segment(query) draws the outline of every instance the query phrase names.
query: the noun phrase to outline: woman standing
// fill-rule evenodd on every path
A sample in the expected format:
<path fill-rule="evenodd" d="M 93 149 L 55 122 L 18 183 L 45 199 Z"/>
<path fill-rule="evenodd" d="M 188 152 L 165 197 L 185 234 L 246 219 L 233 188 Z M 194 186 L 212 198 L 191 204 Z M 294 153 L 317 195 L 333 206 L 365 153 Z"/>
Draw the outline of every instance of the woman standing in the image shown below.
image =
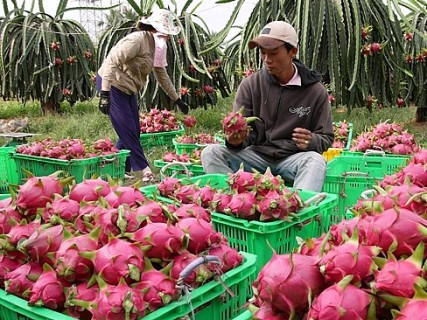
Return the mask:
<path fill-rule="evenodd" d="M 154 178 L 140 143 L 139 109 L 137 101 L 137 95 L 146 85 L 148 75 L 152 72 L 162 89 L 175 103 L 184 114 L 188 113 L 188 105 L 181 100 L 166 71 L 167 41 L 169 35 L 177 35 L 180 31 L 180 27 L 174 24 L 174 16 L 170 11 L 162 9 L 155 12 L 148 17 L 139 20 L 136 27 L 137 31 L 131 33 L 119 41 L 111 50 L 98 71 L 97 82 L 97 87 L 100 94 L 99 110 L 108 115 L 119 138 L 116 145 L 118 149 L 130 149 L 130 156 L 126 162 L 126 173 L 142 171 L 142 181 L 149 181 Z"/>

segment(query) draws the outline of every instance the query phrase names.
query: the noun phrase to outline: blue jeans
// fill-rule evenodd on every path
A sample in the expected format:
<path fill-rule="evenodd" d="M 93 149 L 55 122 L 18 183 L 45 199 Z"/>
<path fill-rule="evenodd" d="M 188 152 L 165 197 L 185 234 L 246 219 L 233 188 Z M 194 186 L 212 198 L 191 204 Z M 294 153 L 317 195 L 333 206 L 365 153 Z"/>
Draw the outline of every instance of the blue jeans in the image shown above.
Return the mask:
<path fill-rule="evenodd" d="M 326 160 L 322 155 L 314 151 L 300 152 L 278 161 L 274 162 L 270 162 L 263 158 L 253 151 L 247 148 L 236 152 L 224 146 L 215 144 L 207 146 L 202 152 L 201 156 L 203 168 L 207 174 L 216 173 L 221 174 L 235 173 L 243 162 L 245 171 L 250 171 L 254 169 L 262 173 L 264 173 L 269 166 L 273 175 L 279 175 L 288 183 L 293 182 L 293 188 L 298 189 L 316 192 L 321 192 L 324 183 L 326 172 Z"/>

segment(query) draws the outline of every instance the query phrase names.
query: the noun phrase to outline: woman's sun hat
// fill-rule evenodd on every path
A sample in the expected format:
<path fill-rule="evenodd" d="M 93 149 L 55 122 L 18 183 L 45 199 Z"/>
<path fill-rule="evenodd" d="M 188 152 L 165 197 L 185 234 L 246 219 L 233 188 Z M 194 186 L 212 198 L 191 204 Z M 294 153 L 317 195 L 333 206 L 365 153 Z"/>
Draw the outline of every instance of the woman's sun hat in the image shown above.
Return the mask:
<path fill-rule="evenodd" d="M 174 22 L 175 17 L 173 13 L 167 10 L 163 9 L 159 9 L 146 18 L 142 18 L 139 22 L 150 25 L 156 29 L 157 31 L 167 35 L 177 35 L 181 31 L 180 27 L 175 25 Z"/>

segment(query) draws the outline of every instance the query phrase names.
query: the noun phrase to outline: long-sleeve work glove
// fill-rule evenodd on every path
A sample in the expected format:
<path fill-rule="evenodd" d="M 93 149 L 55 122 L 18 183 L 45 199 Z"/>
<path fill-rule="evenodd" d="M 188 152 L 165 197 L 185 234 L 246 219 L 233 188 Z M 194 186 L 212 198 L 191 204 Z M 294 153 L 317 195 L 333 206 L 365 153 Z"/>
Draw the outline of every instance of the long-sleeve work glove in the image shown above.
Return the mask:
<path fill-rule="evenodd" d="M 103 113 L 104 114 L 108 115 L 110 110 L 110 92 L 108 91 L 101 91 L 100 94 L 99 106 L 99 111 Z"/>
<path fill-rule="evenodd" d="M 188 104 L 184 102 L 184 101 L 179 98 L 175 101 L 175 103 L 179 108 L 183 114 L 188 114 L 189 110 L 189 108 Z"/>

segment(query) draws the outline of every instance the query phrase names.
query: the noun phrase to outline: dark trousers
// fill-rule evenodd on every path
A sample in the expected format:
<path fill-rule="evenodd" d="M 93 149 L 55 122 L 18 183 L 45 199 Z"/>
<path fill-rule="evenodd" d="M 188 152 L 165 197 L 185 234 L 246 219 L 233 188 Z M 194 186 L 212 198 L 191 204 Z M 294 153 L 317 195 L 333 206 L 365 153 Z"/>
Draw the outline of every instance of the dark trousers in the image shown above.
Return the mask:
<path fill-rule="evenodd" d="M 119 138 L 116 144 L 116 146 L 119 150 L 124 149 L 130 150 L 130 155 L 127 159 L 125 168 L 126 172 L 143 170 L 145 168 L 149 165 L 142 148 L 140 141 L 139 111 L 136 94 L 129 95 L 112 86 L 110 92 L 110 101 L 111 101 L 109 118 Z M 97 88 L 100 92 L 102 81 L 101 77 L 97 76 Z"/>

